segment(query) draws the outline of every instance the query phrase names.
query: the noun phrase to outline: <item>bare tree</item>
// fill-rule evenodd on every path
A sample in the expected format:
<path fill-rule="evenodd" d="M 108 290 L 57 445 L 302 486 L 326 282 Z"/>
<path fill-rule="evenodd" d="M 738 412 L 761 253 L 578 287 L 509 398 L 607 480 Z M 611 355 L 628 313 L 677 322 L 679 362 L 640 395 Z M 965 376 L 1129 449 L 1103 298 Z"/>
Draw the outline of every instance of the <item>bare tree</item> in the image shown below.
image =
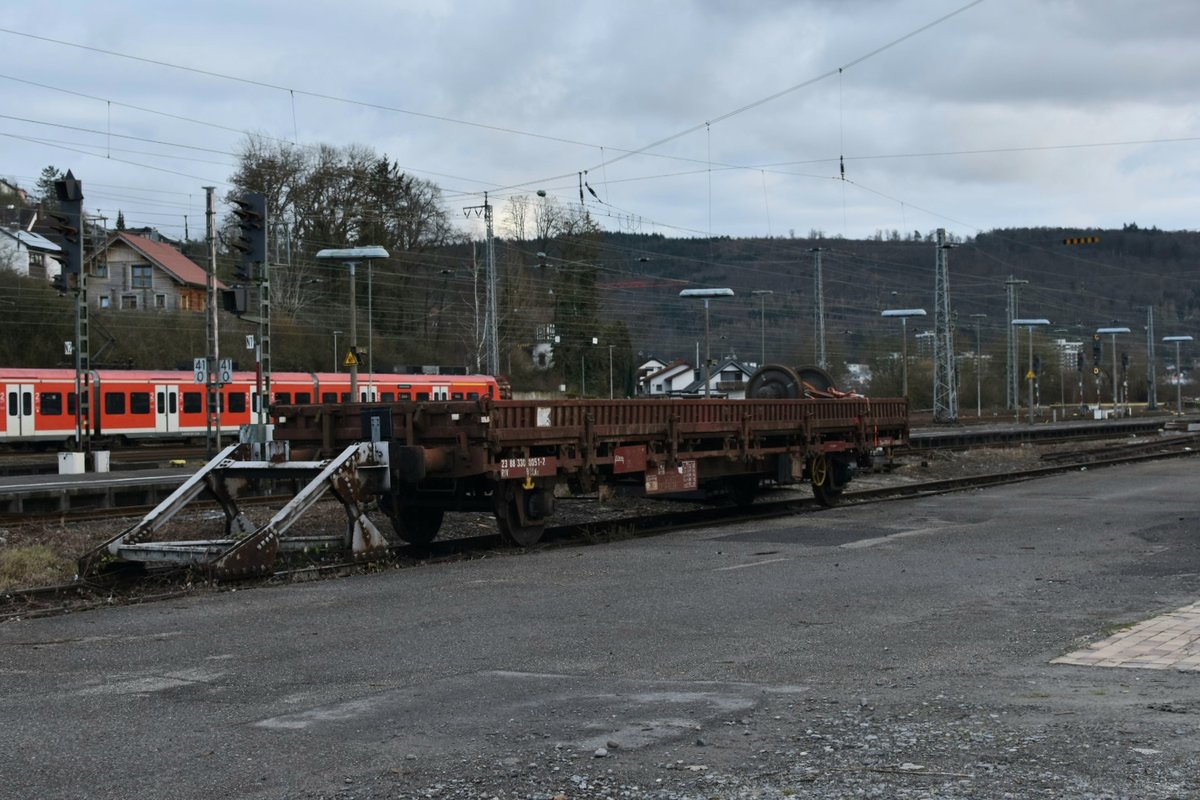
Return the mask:
<path fill-rule="evenodd" d="M 531 199 L 526 195 L 513 195 L 507 202 L 505 215 L 511 237 L 517 241 L 525 241 L 527 221 Z"/>

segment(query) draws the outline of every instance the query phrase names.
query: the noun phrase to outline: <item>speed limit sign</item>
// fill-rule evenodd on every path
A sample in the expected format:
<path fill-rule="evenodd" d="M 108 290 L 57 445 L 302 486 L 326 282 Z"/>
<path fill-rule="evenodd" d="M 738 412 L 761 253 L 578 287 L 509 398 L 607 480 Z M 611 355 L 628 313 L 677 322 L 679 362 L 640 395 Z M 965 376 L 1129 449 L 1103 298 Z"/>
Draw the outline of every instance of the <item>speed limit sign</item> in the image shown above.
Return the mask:
<path fill-rule="evenodd" d="M 207 358 L 195 358 L 193 364 L 194 382 L 198 384 L 206 384 L 208 376 L 208 362 Z"/>

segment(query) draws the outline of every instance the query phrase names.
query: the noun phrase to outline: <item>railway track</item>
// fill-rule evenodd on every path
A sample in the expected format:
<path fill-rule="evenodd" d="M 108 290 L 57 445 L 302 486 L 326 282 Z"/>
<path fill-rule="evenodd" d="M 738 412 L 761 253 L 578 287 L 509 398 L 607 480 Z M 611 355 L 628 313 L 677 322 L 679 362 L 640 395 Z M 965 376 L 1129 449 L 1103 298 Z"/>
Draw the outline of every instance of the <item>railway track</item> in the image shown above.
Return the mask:
<path fill-rule="evenodd" d="M 155 568 L 144 572 L 128 563 L 86 581 L 0 592 L 0 621 L 73 612 L 117 604 L 161 601 L 229 587 L 258 586 L 313 580 L 382 569 L 402 569 L 414 566 L 451 562 L 460 559 L 516 554 L 526 550 L 506 543 L 497 530 L 439 540 L 423 546 L 395 545 L 385 559 L 369 562 L 345 560 L 330 554 L 304 554 L 268 576 L 216 583 L 188 568 Z M 650 537 L 673 531 L 777 518 L 823 510 L 814 498 L 784 491 L 769 493 L 748 507 L 720 507 L 702 504 L 680 510 L 677 502 L 667 511 L 630 517 L 596 520 L 548 527 L 537 548 L 580 546 L 624 539 Z M 1094 448 L 1072 453 L 1055 454 L 1046 466 L 845 491 L 841 504 L 884 502 L 1021 482 L 1084 468 L 1118 467 L 1146 461 L 1193 456 L 1200 452 L 1196 435 L 1154 443 Z"/>

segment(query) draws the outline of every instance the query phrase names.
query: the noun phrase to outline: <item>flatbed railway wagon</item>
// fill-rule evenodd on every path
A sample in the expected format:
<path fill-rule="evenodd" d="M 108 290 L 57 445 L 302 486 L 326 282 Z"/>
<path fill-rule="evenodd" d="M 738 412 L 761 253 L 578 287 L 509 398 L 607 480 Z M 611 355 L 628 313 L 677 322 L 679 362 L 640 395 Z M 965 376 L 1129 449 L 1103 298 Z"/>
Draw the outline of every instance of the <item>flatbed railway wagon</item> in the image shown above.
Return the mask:
<path fill-rule="evenodd" d="M 750 504 L 764 482 L 782 485 L 808 480 L 819 503 L 834 505 L 857 469 L 909 441 L 907 400 L 875 399 L 839 392 L 821 369 L 761 368 L 747 385 L 749 399 L 509 400 L 482 394 L 474 399 L 275 405 L 273 430 L 247 425 L 239 442 L 226 447 L 141 520 L 81 557 L 79 575 L 93 574 L 110 560 L 190 563 L 220 578 L 269 573 L 279 552 L 339 547 L 362 559 L 386 552 L 387 538 L 367 514 L 375 506 L 387 516 L 400 539 L 419 545 L 435 540 L 447 512 L 493 512 L 503 537 L 525 547 L 539 541 L 562 492 L 630 492 L 653 496 L 702 492 L 722 494 L 739 504 Z M 225 513 L 225 536 L 217 540 L 153 541 L 164 525 L 202 494 L 216 499 Z M 294 523 L 324 495 L 339 500 L 347 514 L 346 529 L 305 536 L 287 536 Z M 266 523 L 256 524 L 239 502 L 239 496 L 264 483 L 287 484 L 291 498 Z"/>
<path fill-rule="evenodd" d="M 690 399 L 517 401 L 482 398 L 474 402 L 374 405 L 279 407 L 275 438 L 287 441 L 294 457 L 320 458 L 356 441 L 386 442 L 389 484 L 376 497 L 400 538 L 412 543 L 428 543 L 436 537 L 446 511 L 492 511 L 505 538 L 523 547 L 537 542 L 553 512 L 555 499 L 562 491 L 583 492 L 623 489 L 655 496 L 703 491 L 724 494 L 739 504 L 749 504 L 763 483 L 788 484 L 808 480 L 819 503 L 833 506 L 856 470 L 908 440 L 907 400 L 849 396 L 832 398 L 726 400 Z"/>

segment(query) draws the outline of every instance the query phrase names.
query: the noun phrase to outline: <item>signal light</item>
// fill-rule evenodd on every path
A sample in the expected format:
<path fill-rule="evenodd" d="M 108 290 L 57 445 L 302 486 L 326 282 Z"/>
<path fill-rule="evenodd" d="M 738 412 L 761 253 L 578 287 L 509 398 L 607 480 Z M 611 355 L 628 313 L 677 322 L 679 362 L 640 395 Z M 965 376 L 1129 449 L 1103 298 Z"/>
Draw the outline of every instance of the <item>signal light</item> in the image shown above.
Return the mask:
<path fill-rule="evenodd" d="M 1081 350 L 1077 352 L 1077 371 L 1082 373 L 1084 369 L 1084 363 L 1085 361 L 1083 352 Z"/>
<path fill-rule="evenodd" d="M 59 211 L 48 213 L 52 229 L 63 239 L 63 273 L 70 275 L 81 275 L 83 268 L 82 229 L 83 225 L 83 202 L 82 185 L 69 170 L 65 178 L 55 181 L 55 190 L 59 203 Z"/>
<path fill-rule="evenodd" d="M 235 270 L 235 275 L 238 279 L 248 281 L 257 279 L 258 273 L 257 266 L 265 262 L 267 255 L 266 228 L 266 201 L 264 193 L 252 192 L 234 200 L 236 207 L 233 212 L 239 219 L 239 235 L 230 245 L 239 253 L 239 262 Z"/>
<path fill-rule="evenodd" d="M 248 306 L 248 293 L 246 287 L 232 287 L 234 288 L 221 290 L 220 292 L 222 308 L 226 311 L 234 314 L 240 316 L 246 313 Z"/>
<path fill-rule="evenodd" d="M 1099 243 L 1101 237 L 1097 236 L 1085 236 L 1083 237 L 1075 237 L 1063 239 L 1063 245 L 1082 245 Z"/>

